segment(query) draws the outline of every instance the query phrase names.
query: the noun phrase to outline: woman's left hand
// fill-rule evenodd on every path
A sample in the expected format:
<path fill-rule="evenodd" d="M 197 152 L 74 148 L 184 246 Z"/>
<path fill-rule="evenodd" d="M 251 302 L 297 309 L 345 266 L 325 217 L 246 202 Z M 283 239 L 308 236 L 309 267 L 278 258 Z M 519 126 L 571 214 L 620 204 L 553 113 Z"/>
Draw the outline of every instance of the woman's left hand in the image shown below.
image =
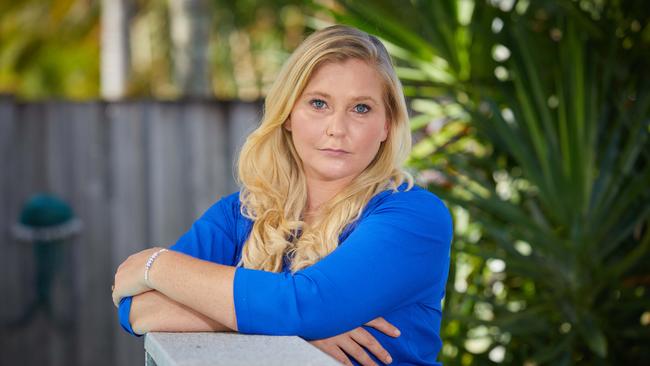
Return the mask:
<path fill-rule="evenodd" d="M 150 256 L 161 248 L 150 248 L 131 255 L 125 261 L 121 263 L 116 272 L 114 279 L 114 284 L 112 288 L 112 296 L 115 306 L 119 307 L 120 300 L 124 297 L 132 296 L 152 290 L 145 282 L 144 277 L 144 272 L 146 263 Z"/>

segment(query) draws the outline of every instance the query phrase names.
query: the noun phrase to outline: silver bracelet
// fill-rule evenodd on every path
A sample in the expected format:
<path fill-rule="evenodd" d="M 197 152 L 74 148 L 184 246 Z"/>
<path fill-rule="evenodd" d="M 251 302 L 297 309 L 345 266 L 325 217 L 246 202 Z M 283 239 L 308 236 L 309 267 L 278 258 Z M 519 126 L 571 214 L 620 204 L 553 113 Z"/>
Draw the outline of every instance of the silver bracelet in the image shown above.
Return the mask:
<path fill-rule="evenodd" d="M 149 283 L 149 271 L 154 262 L 159 255 L 163 252 L 167 251 L 169 250 L 164 248 L 157 251 L 150 256 L 145 265 L 144 278 L 145 284 L 146 284 L 150 287 L 151 287 Z"/>

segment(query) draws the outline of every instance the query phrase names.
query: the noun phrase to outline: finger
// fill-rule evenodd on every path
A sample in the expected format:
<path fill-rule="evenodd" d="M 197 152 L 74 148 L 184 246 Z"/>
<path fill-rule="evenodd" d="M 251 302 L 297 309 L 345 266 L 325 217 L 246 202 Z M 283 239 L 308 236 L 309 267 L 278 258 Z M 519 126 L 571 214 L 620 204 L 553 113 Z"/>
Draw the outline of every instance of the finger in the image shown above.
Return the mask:
<path fill-rule="evenodd" d="M 332 338 L 327 339 L 311 341 L 308 342 L 320 349 L 322 351 L 335 359 L 339 362 L 347 366 L 353 366 L 352 362 L 351 362 L 347 356 L 334 342 Z"/>
<path fill-rule="evenodd" d="M 116 307 L 119 307 L 119 303 L 120 299 L 117 295 L 116 292 L 113 292 L 112 296 L 113 302 Z"/>
<path fill-rule="evenodd" d="M 325 351 L 339 362 L 347 366 L 354 366 L 353 364 L 345 353 L 337 346 L 332 346 L 334 347 L 327 347 L 327 351 Z"/>
<path fill-rule="evenodd" d="M 397 327 L 388 322 L 382 317 L 379 317 L 365 324 L 366 325 L 374 328 L 389 336 L 398 337 L 401 333 Z"/>
<path fill-rule="evenodd" d="M 359 327 L 349 333 L 352 338 L 358 343 L 374 354 L 377 358 L 386 364 L 392 363 L 392 359 L 388 351 L 385 350 L 382 345 L 378 342 L 374 336 L 364 329 Z"/>
<path fill-rule="evenodd" d="M 119 308 L 119 306 L 121 299 L 125 296 L 129 296 L 124 294 L 123 289 L 120 287 L 114 287 L 112 290 L 112 299 L 115 306 Z"/>
<path fill-rule="evenodd" d="M 338 346 L 350 356 L 357 360 L 358 362 L 364 366 L 378 366 L 371 358 L 367 353 L 355 340 L 348 336 L 340 337 L 340 340 L 337 342 Z"/>

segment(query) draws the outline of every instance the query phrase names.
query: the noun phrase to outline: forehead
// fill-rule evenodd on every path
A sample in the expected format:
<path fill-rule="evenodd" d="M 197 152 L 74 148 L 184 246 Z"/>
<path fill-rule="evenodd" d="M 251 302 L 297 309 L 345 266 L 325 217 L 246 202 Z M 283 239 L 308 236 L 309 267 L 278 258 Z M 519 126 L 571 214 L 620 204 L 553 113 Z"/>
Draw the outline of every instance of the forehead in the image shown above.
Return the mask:
<path fill-rule="evenodd" d="M 361 96 L 368 96 L 381 101 L 385 89 L 384 82 L 376 67 L 372 66 L 365 61 L 358 59 L 353 58 L 342 61 L 329 61 L 317 67 L 312 74 L 302 94 L 318 92 L 333 96 L 333 97 L 354 98 Z"/>

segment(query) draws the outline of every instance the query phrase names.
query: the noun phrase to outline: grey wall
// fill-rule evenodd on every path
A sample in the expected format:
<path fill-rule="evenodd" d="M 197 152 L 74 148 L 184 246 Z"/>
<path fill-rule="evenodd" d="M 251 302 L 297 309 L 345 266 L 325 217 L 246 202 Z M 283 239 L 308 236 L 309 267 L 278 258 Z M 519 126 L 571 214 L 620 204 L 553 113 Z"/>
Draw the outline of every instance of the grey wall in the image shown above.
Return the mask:
<path fill-rule="evenodd" d="M 115 268 L 131 253 L 152 246 L 170 246 L 187 229 L 195 219 L 220 197 L 237 190 L 233 177 L 233 161 L 245 137 L 256 125 L 261 117 L 261 103 L 202 101 L 165 102 L 151 101 L 114 102 L 17 102 L 9 97 L 0 97 L 0 284 L 0 365 L 141 365 L 144 360 L 142 340 L 129 336 L 119 328 L 110 290 Z M 52 282 L 52 316 L 40 309 L 26 322 L 12 326 L 35 300 L 36 263 L 34 245 L 13 240 L 10 229 L 17 219 L 24 201 L 36 192 L 50 192 L 69 202 L 85 226 L 79 236 L 70 242 L 57 245 L 56 250 L 61 256 L 61 263 Z"/>

